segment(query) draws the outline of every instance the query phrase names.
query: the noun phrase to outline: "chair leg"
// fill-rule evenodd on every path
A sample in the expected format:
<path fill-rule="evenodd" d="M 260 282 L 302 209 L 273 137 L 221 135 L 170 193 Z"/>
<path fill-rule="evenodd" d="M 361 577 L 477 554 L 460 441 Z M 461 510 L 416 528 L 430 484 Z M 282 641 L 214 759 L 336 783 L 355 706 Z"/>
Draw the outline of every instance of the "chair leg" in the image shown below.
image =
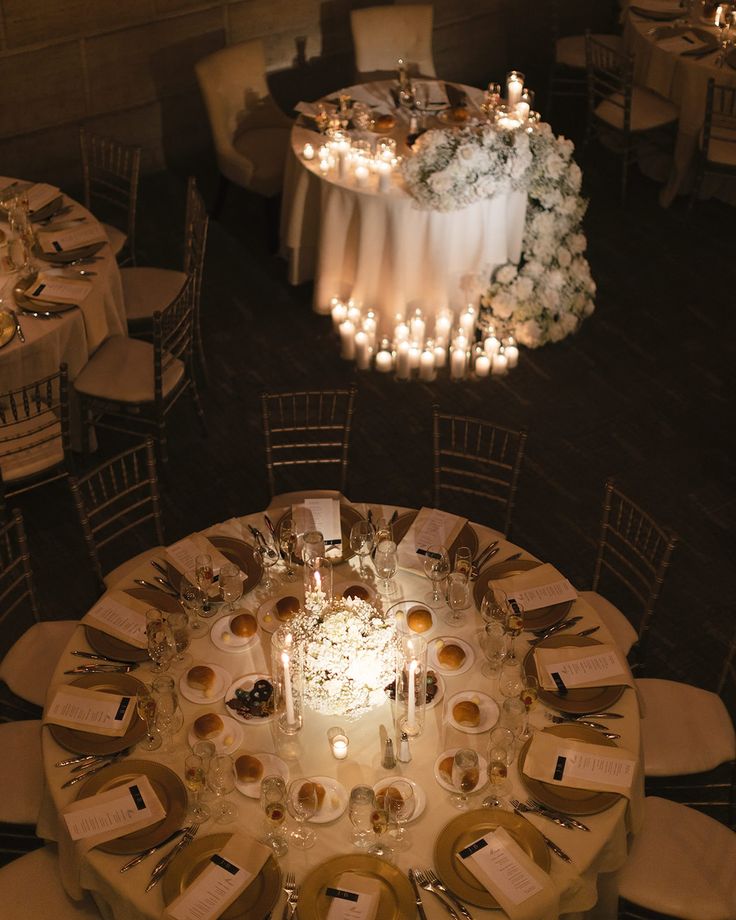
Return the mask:
<path fill-rule="evenodd" d="M 212 217 L 216 219 L 219 215 L 222 209 L 230 185 L 230 181 L 222 175 L 220 176 L 218 188 L 214 204 L 212 210 Z"/>

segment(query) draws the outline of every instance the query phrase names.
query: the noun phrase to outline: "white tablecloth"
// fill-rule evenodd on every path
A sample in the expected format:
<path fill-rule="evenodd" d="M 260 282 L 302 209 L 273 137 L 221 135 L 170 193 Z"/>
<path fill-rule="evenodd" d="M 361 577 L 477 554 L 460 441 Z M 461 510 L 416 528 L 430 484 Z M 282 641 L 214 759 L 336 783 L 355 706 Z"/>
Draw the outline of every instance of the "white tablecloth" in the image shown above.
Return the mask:
<path fill-rule="evenodd" d="M 603 813 L 584 818 L 592 832 L 566 830 L 532 815 L 529 819 L 573 857 L 570 866 L 552 855 L 550 875 L 560 894 L 560 911 L 567 919 L 616 920 L 615 873 L 626 859 L 628 831 L 637 829 L 642 804 L 640 783 L 628 812 L 623 800 Z M 243 725 L 242 752 L 277 752 L 289 762 L 290 776 L 317 775 L 337 778 L 348 790 L 357 783 L 373 784 L 389 774 L 381 766 L 379 727 L 384 724 L 393 734 L 391 708 L 387 704 L 354 722 L 306 711 L 303 729 L 294 746 L 275 735 L 270 725 Z M 452 747 L 471 746 L 485 754 L 488 734 L 464 734 L 442 723 L 443 704 L 428 711 L 424 734 L 412 743 L 413 760 L 390 773 L 404 773 L 416 781 L 427 794 L 428 803 L 422 815 L 408 826 L 413 840 L 411 849 L 398 854 L 397 865 L 402 869 L 433 864 L 433 844 L 440 830 L 459 813 L 448 803 L 448 794 L 434 781 L 433 766 L 439 753 Z M 160 885 L 147 895 L 144 891 L 154 861 L 149 859 L 122 877 L 118 869 L 128 859 L 94 850 L 82 857 L 81 885 L 93 893 L 105 916 L 117 920 L 152 920 L 161 916 L 163 905 Z M 293 849 L 280 861 L 283 871 L 293 870 L 300 883 L 313 868 L 332 856 L 357 852 L 350 844 L 351 825 L 346 813 L 332 824 L 317 825 L 318 843 L 306 852 Z M 46 839 L 58 840 L 58 810 L 76 798 L 78 787 L 60 788 L 69 773 L 53 765 L 67 754 L 44 729 L 42 746 L 48 788 L 37 831 Z M 220 664 L 235 677 L 269 669 L 270 652 L 260 645 L 236 654 L 216 649 L 206 634 L 191 644 L 194 661 Z M 477 689 L 498 695 L 496 685 L 481 675 L 482 656 L 475 637 L 482 621 L 473 607 L 456 633 L 474 645 L 476 657 L 472 669 L 464 675 L 444 678 L 446 699 L 458 690 Z M 134 752 L 136 757 L 152 757 L 168 764 L 181 775 L 187 747 L 186 736 L 194 718 L 207 708 L 225 712 L 223 701 L 202 708 L 180 697 L 186 725 L 178 734 L 172 754 Z M 634 691 L 628 689 L 614 707 L 625 717 L 615 722 L 623 746 L 639 755 L 640 747 L 638 707 Z M 230 797 L 239 809 L 238 825 L 203 824 L 200 837 L 237 826 L 257 835 L 262 826 L 258 802 L 235 792 Z M 328 751 L 326 728 L 341 722 L 347 730 L 350 740 L 348 760 L 336 761 Z M 401 570 L 396 579 L 402 597 L 422 599 L 430 587 L 424 575 Z M 264 528 L 261 514 L 215 526 L 210 532 L 249 539 L 246 522 Z M 583 616 L 579 628 L 600 624 L 594 611 L 579 599 L 575 611 Z M 63 655 L 53 682 L 71 680 L 62 674 L 64 669 L 78 665 L 82 659 Z M 424 900 L 429 920 L 440 920 L 446 915 L 429 895 Z M 258 589 L 245 597 L 244 606 L 253 612 L 264 601 L 263 591 Z M 356 579 L 356 560 L 335 570 L 335 579 Z M 494 532 L 474 524 L 482 548 L 490 541 Z M 67 650 L 85 647 L 83 628 L 79 627 Z M 498 918 L 498 913 L 470 907 L 474 918 Z M 544 709 L 540 704 L 531 716 L 534 723 L 545 726 Z M 513 765 L 514 794 L 526 797 Z M 502 541 L 498 559 L 504 559 L 515 547 Z M 526 642 L 518 639 L 519 654 L 526 654 Z M 610 641 L 604 626 L 595 636 Z M 149 681 L 144 668 L 134 673 Z M 153 570 L 146 566 L 145 577 L 150 578 Z M 453 633 L 449 626 L 439 632 Z"/>
<path fill-rule="evenodd" d="M 333 168 L 325 178 L 320 175 L 318 158 L 308 162 L 300 155 L 307 140 L 317 148 L 324 138 L 297 124 L 292 131 L 292 144 L 287 160 L 281 223 L 281 250 L 289 265 L 289 280 L 294 285 L 314 278 L 314 310 L 328 313 L 331 297 L 354 298 L 388 320 L 409 309 L 459 308 L 476 299 L 495 266 L 520 259 L 526 206 L 526 193 L 501 194 L 452 213 L 420 210 L 395 173 L 391 191 L 379 193 L 375 177 L 368 188 L 357 188 L 351 176 L 341 181 Z M 395 111 L 388 93 L 391 83 L 373 83 L 360 88 L 382 102 L 381 111 Z M 408 153 L 404 143 L 409 125 L 401 119 L 394 132 L 401 153 Z M 480 91 L 462 87 L 469 95 L 480 98 Z"/>

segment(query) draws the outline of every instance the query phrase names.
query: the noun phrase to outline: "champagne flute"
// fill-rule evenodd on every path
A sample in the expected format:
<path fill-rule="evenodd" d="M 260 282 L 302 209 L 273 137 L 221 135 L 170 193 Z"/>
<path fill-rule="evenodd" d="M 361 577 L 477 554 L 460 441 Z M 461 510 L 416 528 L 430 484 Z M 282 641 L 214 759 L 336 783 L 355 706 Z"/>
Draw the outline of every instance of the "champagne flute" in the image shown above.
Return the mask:
<path fill-rule="evenodd" d="M 268 592 L 273 590 L 275 585 L 270 576 L 270 570 L 280 561 L 280 556 L 273 539 L 270 533 L 265 533 L 259 541 L 259 546 L 255 553 L 262 563 L 264 576 L 260 586 Z"/>
<path fill-rule="evenodd" d="M 382 803 L 375 801 L 373 809 L 371 813 L 371 827 L 376 839 L 373 844 L 370 845 L 366 851 L 368 855 L 375 856 L 391 861 L 392 855 L 392 851 L 383 838 L 386 831 L 389 825 L 389 813 L 385 799 Z"/>
<path fill-rule="evenodd" d="M 411 843 L 410 838 L 405 826 L 413 814 L 416 806 L 415 794 L 412 786 L 407 780 L 392 780 L 390 785 L 391 795 L 387 792 L 385 797 L 390 818 L 393 819 L 394 825 L 389 831 L 389 835 L 398 849 L 408 849 Z"/>
<path fill-rule="evenodd" d="M 372 828 L 371 817 L 375 807 L 375 797 L 373 789 L 366 785 L 356 785 L 351 791 L 349 801 L 349 817 L 354 829 L 351 840 L 353 845 L 360 849 L 364 849 L 368 847 L 372 838 Z"/>
<path fill-rule="evenodd" d="M 290 582 L 296 580 L 297 576 L 293 566 L 293 556 L 297 540 L 297 533 L 295 524 L 290 516 L 284 516 L 279 526 L 279 542 L 281 553 L 285 563 L 285 579 Z"/>
<path fill-rule="evenodd" d="M 509 600 L 509 612 L 506 621 L 506 628 L 507 634 L 510 638 L 509 648 L 507 653 L 507 657 L 512 660 L 516 660 L 515 647 L 515 640 L 521 633 L 523 629 L 523 610 L 519 604 L 514 600 Z"/>
<path fill-rule="evenodd" d="M 450 614 L 447 618 L 448 624 L 452 626 L 460 626 L 464 620 L 462 611 L 468 606 L 468 576 L 460 572 L 452 572 L 447 575 L 445 594 L 446 602 L 450 610 Z"/>
<path fill-rule="evenodd" d="M 297 823 L 297 827 L 290 835 L 295 846 L 300 849 L 307 849 L 312 847 L 317 839 L 314 831 L 306 827 L 306 822 L 315 815 L 318 809 L 317 791 L 316 785 L 302 778 L 292 781 L 289 786 L 287 802 L 289 812 Z"/>
<path fill-rule="evenodd" d="M 469 807 L 468 794 L 478 786 L 479 780 L 479 760 L 477 752 L 471 749 L 460 749 L 454 754 L 452 770 L 452 783 L 457 792 L 452 794 L 450 798 L 452 805 L 460 810 L 465 810 Z"/>
<path fill-rule="evenodd" d="M 190 631 L 193 637 L 198 637 L 207 632 L 207 627 L 202 621 L 200 616 L 203 606 L 203 601 L 202 594 L 199 588 L 185 579 L 182 579 L 180 590 L 180 603 L 182 607 L 188 614 L 190 625 Z"/>
<path fill-rule="evenodd" d="M 286 785 L 282 776 L 275 774 L 264 776 L 261 782 L 260 802 L 266 818 L 268 828 L 261 840 L 271 848 L 276 856 L 283 857 L 288 851 L 288 844 L 280 829 L 284 822 L 287 814 L 286 795 Z"/>
<path fill-rule="evenodd" d="M 465 574 L 468 579 L 470 578 L 472 566 L 472 554 L 470 548 L 466 546 L 459 546 L 455 552 L 453 563 L 453 571 Z"/>
<path fill-rule="evenodd" d="M 171 630 L 174 643 L 174 649 L 175 653 L 173 661 L 180 666 L 186 661 L 186 653 L 190 646 L 191 642 L 191 635 L 188 615 L 183 611 L 172 611 L 165 614 L 166 622 Z"/>
<path fill-rule="evenodd" d="M 525 707 L 525 716 L 522 728 L 519 736 L 520 740 L 525 742 L 531 738 L 533 734 L 533 729 L 529 723 L 529 713 L 535 706 L 538 696 L 538 680 L 536 676 L 532 674 L 524 674 L 524 682 L 520 694 L 520 698 Z"/>
<path fill-rule="evenodd" d="M 447 550 L 443 545 L 437 544 L 430 544 L 426 549 L 424 557 L 423 565 L 425 573 L 432 583 L 432 589 L 431 602 L 438 606 L 442 599 L 439 588 L 439 584 L 450 574 L 450 565 L 449 556 Z"/>
<path fill-rule="evenodd" d="M 365 559 L 370 554 L 373 548 L 374 540 L 374 530 L 373 526 L 370 522 L 361 520 L 352 525 L 350 536 L 350 548 L 359 558 L 359 572 L 362 578 L 366 576 Z"/>
<path fill-rule="evenodd" d="M 136 695 L 136 706 L 138 715 L 144 720 L 146 727 L 146 737 L 137 745 L 141 749 L 149 752 L 159 749 L 162 743 L 161 735 L 157 733 L 155 728 L 156 714 L 156 701 L 149 687 L 142 684 Z"/>
<path fill-rule="evenodd" d="M 214 815 L 216 823 L 230 823 L 238 816 L 238 810 L 232 802 L 227 801 L 225 797 L 235 789 L 235 767 L 231 756 L 226 754 L 217 754 L 211 759 L 207 779 L 208 787 L 220 800 Z"/>
<path fill-rule="evenodd" d="M 146 613 L 146 625 L 147 649 L 149 657 L 153 663 L 152 673 L 160 674 L 167 670 L 175 653 L 175 644 L 171 629 L 166 622 L 161 611 L 151 607 Z"/>
<path fill-rule="evenodd" d="M 186 821 L 191 822 L 202 823 L 210 817 L 210 809 L 200 801 L 201 794 L 206 784 L 207 773 L 202 756 L 192 753 L 185 757 L 185 769 L 184 774 L 185 784 L 193 796 L 193 802 L 188 811 Z"/>
<path fill-rule="evenodd" d="M 210 591 L 212 587 L 214 579 L 214 572 L 211 554 L 201 554 L 195 556 L 195 576 L 197 584 L 202 593 L 203 599 L 203 605 L 200 615 L 207 618 L 213 616 L 214 610 L 210 602 Z"/>
<path fill-rule="evenodd" d="M 234 611 L 235 603 L 242 597 L 243 591 L 243 581 L 241 577 L 241 571 L 237 565 L 229 563 L 222 566 L 219 576 L 219 584 L 223 599 L 228 604 L 228 610 L 231 615 Z"/>
<path fill-rule="evenodd" d="M 378 577 L 384 581 L 382 587 L 385 594 L 390 594 L 392 589 L 391 584 L 391 580 L 396 573 L 398 566 L 398 556 L 396 543 L 392 540 L 382 540 L 376 548 L 374 559 L 374 564 Z"/>

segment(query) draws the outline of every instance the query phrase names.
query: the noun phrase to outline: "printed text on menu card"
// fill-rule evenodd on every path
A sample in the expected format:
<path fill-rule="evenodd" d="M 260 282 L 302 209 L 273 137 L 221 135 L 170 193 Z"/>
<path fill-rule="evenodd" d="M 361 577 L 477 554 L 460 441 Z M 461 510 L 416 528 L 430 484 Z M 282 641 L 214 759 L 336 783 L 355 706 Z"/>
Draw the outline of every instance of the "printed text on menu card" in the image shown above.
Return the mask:
<path fill-rule="evenodd" d="M 341 543 L 341 534 L 339 502 L 333 499 L 305 499 L 304 506 L 307 511 L 311 515 L 314 522 L 314 529 L 322 534 L 326 545 Z"/>
<path fill-rule="evenodd" d="M 619 657 L 615 650 L 611 650 L 581 657 L 574 660 L 556 663 L 545 661 L 545 667 L 550 674 L 558 673 L 567 688 L 584 685 L 592 681 L 610 678 L 620 678 L 624 673 Z"/>
<path fill-rule="evenodd" d="M 537 894 L 542 888 L 538 881 L 532 877 L 518 860 L 512 850 L 502 841 L 495 839 L 493 831 L 461 851 L 459 855 L 472 872 L 475 864 L 493 883 L 503 895 L 515 904 L 519 904 Z"/>
<path fill-rule="evenodd" d="M 76 840 L 100 834 L 138 822 L 151 815 L 150 807 L 146 803 L 137 783 L 120 787 L 118 796 L 101 804 L 95 802 L 95 797 L 90 798 L 90 807 L 64 814 L 71 839 Z"/>
<path fill-rule="evenodd" d="M 168 915 L 179 920 L 211 920 L 221 915 L 225 902 L 232 898 L 234 891 L 238 889 L 243 890 L 252 878 L 252 874 L 245 869 L 215 853 L 206 868 L 180 898 L 177 904 L 168 910 Z"/>
<path fill-rule="evenodd" d="M 92 287 L 88 281 L 75 281 L 71 279 L 58 277 L 42 273 L 26 292 L 28 296 L 41 300 L 78 303 L 82 303 L 91 291 Z"/>
<path fill-rule="evenodd" d="M 421 512 L 416 521 L 414 540 L 417 554 L 425 555 L 427 547 L 433 544 L 445 545 L 457 522 L 457 517 L 432 508 L 426 515 Z"/>
<path fill-rule="evenodd" d="M 132 718 L 133 710 L 130 697 L 92 691 L 85 691 L 80 688 L 65 687 L 58 690 L 46 714 L 46 720 L 52 722 L 59 720 L 70 722 L 93 731 L 97 728 L 112 728 L 117 724 L 121 726 Z"/>
<path fill-rule="evenodd" d="M 580 781 L 588 781 L 616 786 L 625 789 L 631 788 L 633 782 L 635 766 L 635 760 L 610 757 L 602 753 L 586 753 L 561 747 L 557 759 L 554 775 L 554 779 L 562 782 L 575 780 Z"/>
<path fill-rule="evenodd" d="M 141 643 L 146 641 L 146 622 L 145 615 L 135 610 L 132 610 L 113 598 L 108 597 L 100 599 L 87 615 L 87 619 L 107 625 L 128 636 L 135 642 Z"/>
<path fill-rule="evenodd" d="M 562 580 L 544 585 L 516 591 L 509 594 L 509 599 L 514 599 L 525 611 L 531 611 L 556 604 L 577 600 L 577 592 L 567 579 Z"/>
<path fill-rule="evenodd" d="M 61 230 L 54 234 L 47 232 L 42 234 L 44 241 L 51 239 L 52 251 L 68 251 L 98 242 L 103 242 L 99 228 L 93 225 L 82 225 L 78 227 Z"/>
<path fill-rule="evenodd" d="M 327 920 L 362 920 L 375 915 L 374 907 L 377 897 L 374 893 L 358 892 L 331 887 L 326 888 L 326 894 L 331 900 L 329 911 L 327 915 Z"/>

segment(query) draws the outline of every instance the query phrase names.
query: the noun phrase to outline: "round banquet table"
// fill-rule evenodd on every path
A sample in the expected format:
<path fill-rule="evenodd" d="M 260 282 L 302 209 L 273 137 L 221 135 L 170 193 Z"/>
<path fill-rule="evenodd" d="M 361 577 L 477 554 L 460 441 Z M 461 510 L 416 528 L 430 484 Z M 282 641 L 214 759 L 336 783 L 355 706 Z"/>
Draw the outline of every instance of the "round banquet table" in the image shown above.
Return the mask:
<path fill-rule="evenodd" d="M 288 764 L 290 778 L 309 775 L 336 778 L 348 791 L 358 783 L 374 784 L 387 775 L 403 774 L 415 781 L 427 795 L 427 807 L 408 827 L 412 838 L 411 848 L 396 855 L 399 870 L 433 865 L 433 843 L 444 826 L 459 814 L 448 801 L 448 794 L 434 779 L 433 765 L 441 752 L 456 747 L 472 747 L 485 754 L 488 733 L 464 734 L 444 722 L 442 702 L 427 711 L 424 733 L 412 742 L 412 761 L 388 772 L 382 768 L 379 734 L 382 725 L 393 735 L 391 706 L 387 703 L 354 721 L 305 711 L 304 728 L 293 741 L 277 734 L 272 724 L 242 724 L 243 738 L 238 752 L 278 753 Z M 550 873 L 560 897 L 560 914 L 569 920 L 616 918 L 615 873 L 626 860 L 628 832 L 639 830 L 644 781 L 639 777 L 629 806 L 623 797 L 607 810 L 584 818 L 591 832 L 563 829 L 532 814 L 528 819 L 572 856 L 570 865 L 552 855 Z M 152 920 L 161 916 L 164 905 L 160 885 L 147 894 L 144 890 L 154 863 L 167 848 L 122 876 L 118 870 L 129 856 L 116 856 L 94 849 L 74 861 L 72 882 L 62 873 L 71 891 L 76 883 L 92 893 L 104 917 L 119 920 Z M 81 784 L 64 790 L 61 785 L 71 774 L 53 765 L 70 754 L 43 728 L 43 756 L 47 787 L 37 830 L 44 839 L 59 840 L 59 810 L 74 800 Z M 313 848 L 302 852 L 291 847 L 280 865 L 283 872 L 294 871 L 298 883 L 327 858 L 358 852 L 350 843 L 351 826 L 347 813 L 330 823 L 314 825 L 319 839 Z M 194 661 L 220 665 L 233 677 L 270 670 L 269 635 L 261 631 L 261 641 L 237 653 L 217 649 L 207 632 L 192 642 L 190 653 Z M 497 685 L 480 674 L 482 655 L 475 640 L 482 621 L 472 604 L 456 634 L 476 648 L 472 669 L 461 675 L 445 676 L 444 700 L 458 690 L 485 690 L 498 698 Z M 209 709 L 225 713 L 224 700 L 200 706 L 179 695 L 185 721 L 170 753 L 134 751 L 133 757 L 155 759 L 182 775 L 189 730 L 194 719 Z M 236 824 L 215 824 L 210 818 L 200 829 L 199 838 L 238 827 L 257 836 L 263 825 L 258 801 L 235 791 L 229 797 L 240 813 Z M 635 691 L 627 689 L 614 708 L 624 716 L 615 722 L 621 745 L 640 756 L 639 715 Z M 401 569 L 395 578 L 398 598 L 423 600 L 430 586 L 426 578 L 418 572 Z M 217 525 L 204 533 L 227 536 L 253 543 L 246 525 L 265 526 L 262 513 Z M 84 662 L 70 651 L 88 647 L 81 624 L 60 661 L 52 684 L 73 680 L 62 672 Z M 330 754 L 325 731 L 341 722 L 349 735 L 349 756 L 337 762 Z M 596 638 L 611 641 L 592 608 L 580 597 L 574 608 L 583 618 L 576 628 L 600 625 Z M 356 558 L 335 568 L 335 585 L 358 578 Z M 258 586 L 242 599 L 241 606 L 254 613 L 268 595 Z M 439 920 L 446 914 L 428 893 L 424 899 L 428 920 Z M 473 525 L 481 548 L 500 535 L 482 526 Z M 527 797 L 516 772 L 516 761 L 510 770 L 514 796 Z M 498 912 L 469 906 L 475 919 L 498 917 Z M 544 707 L 539 703 L 532 713 L 532 724 L 545 726 Z M 497 559 L 502 560 L 517 548 L 502 539 Z M 148 664 L 132 674 L 150 683 Z M 374 516 L 393 512 L 391 507 L 371 505 Z M 136 574 L 151 579 L 153 570 L 146 566 L 145 571 L 131 574 L 129 585 Z M 517 640 L 520 655 L 527 651 L 523 637 Z M 436 630 L 447 635 L 454 631 L 443 623 Z M 359 504 L 352 507 L 365 516 L 369 506 Z M 273 917 L 281 916 L 282 896 Z M 488 790 L 476 795 L 477 806 Z"/>
<path fill-rule="evenodd" d="M 83 267 L 96 274 L 89 278 L 91 289 L 80 308 L 73 308 L 50 319 L 36 318 L 17 311 L 25 338 L 24 343 L 16 336 L 0 350 L 0 391 L 23 385 L 57 371 L 62 362 L 67 362 L 70 381 L 74 379 L 92 354 L 104 340 L 112 335 L 127 335 L 127 326 L 120 273 L 110 245 L 106 242 L 96 254 L 101 259 Z M 53 223 L 60 227 L 77 218 L 84 218 L 86 223 L 97 225 L 95 217 L 78 203 L 64 194 L 63 205 L 72 209 Z M 18 273 L 0 274 L 0 288 L 6 306 L 14 306 L 13 289 Z M 36 265 L 43 271 L 75 279 L 79 276 L 36 258 Z M 6 186 L 13 180 L 0 178 L 0 189 Z M 10 231 L 5 223 L 0 225 L 6 234 Z"/>
<path fill-rule="evenodd" d="M 624 38 L 626 46 L 634 55 L 635 81 L 675 103 L 679 109 L 676 141 L 670 170 L 660 194 L 660 204 L 665 207 L 670 205 L 678 194 L 689 192 L 693 181 L 699 136 L 704 123 L 707 82 L 713 77 L 717 83 L 736 86 L 736 70 L 727 63 L 718 67 L 720 47 L 701 57 L 694 57 L 661 47 L 659 42 L 666 39 L 668 23 L 644 18 L 629 10 L 626 15 Z M 736 201 L 736 184 L 727 178 L 710 175 L 705 178 L 702 193 L 707 196 L 715 195 L 731 202 Z M 716 37 L 717 29 L 693 17 L 691 25 Z M 642 165 L 647 172 L 647 162 Z"/>
<path fill-rule="evenodd" d="M 318 156 L 308 162 L 301 155 L 307 141 L 317 149 L 326 138 L 298 122 L 293 128 L 286 166 L 281 221 L 281 252 L 288 262 L 290 283 L 297 284 L 314 278 L 314 311 L 328 313 L 332 297 L 352 298 L 388 321 L 408 309 L 459 308 L 476 299 L 494 267 L 509 261 L 516 263 L 520 258 L 526 208 L 526 193 L 499 194 L 456 211 L 443 212 L 420 209 L 403 186 L 398 170 L 394 170 L 390 190 L 380 193 L 375 175 L 365 188 L 358 188 L 351 174 L 340 180 L 334 167 L 325 177 L 321 176 Z M 398 154 L 411 155 L 405 143 L 408 130 L 408 113 L 403 109 L 396 110 L 391 97 L 392 81 L 382 81 L 346 88 L 353 99 L 373 105 L 377 111 L 396 114 L 397 124 L 390 136 L 396 137 Z M 481 90 L 459 87 L 475 105 L 483 98 Z M 385 136 L 352 131 L 350 136 L 371 139 Z M 430 115 L 427 126 L 440 126 Z"/>

